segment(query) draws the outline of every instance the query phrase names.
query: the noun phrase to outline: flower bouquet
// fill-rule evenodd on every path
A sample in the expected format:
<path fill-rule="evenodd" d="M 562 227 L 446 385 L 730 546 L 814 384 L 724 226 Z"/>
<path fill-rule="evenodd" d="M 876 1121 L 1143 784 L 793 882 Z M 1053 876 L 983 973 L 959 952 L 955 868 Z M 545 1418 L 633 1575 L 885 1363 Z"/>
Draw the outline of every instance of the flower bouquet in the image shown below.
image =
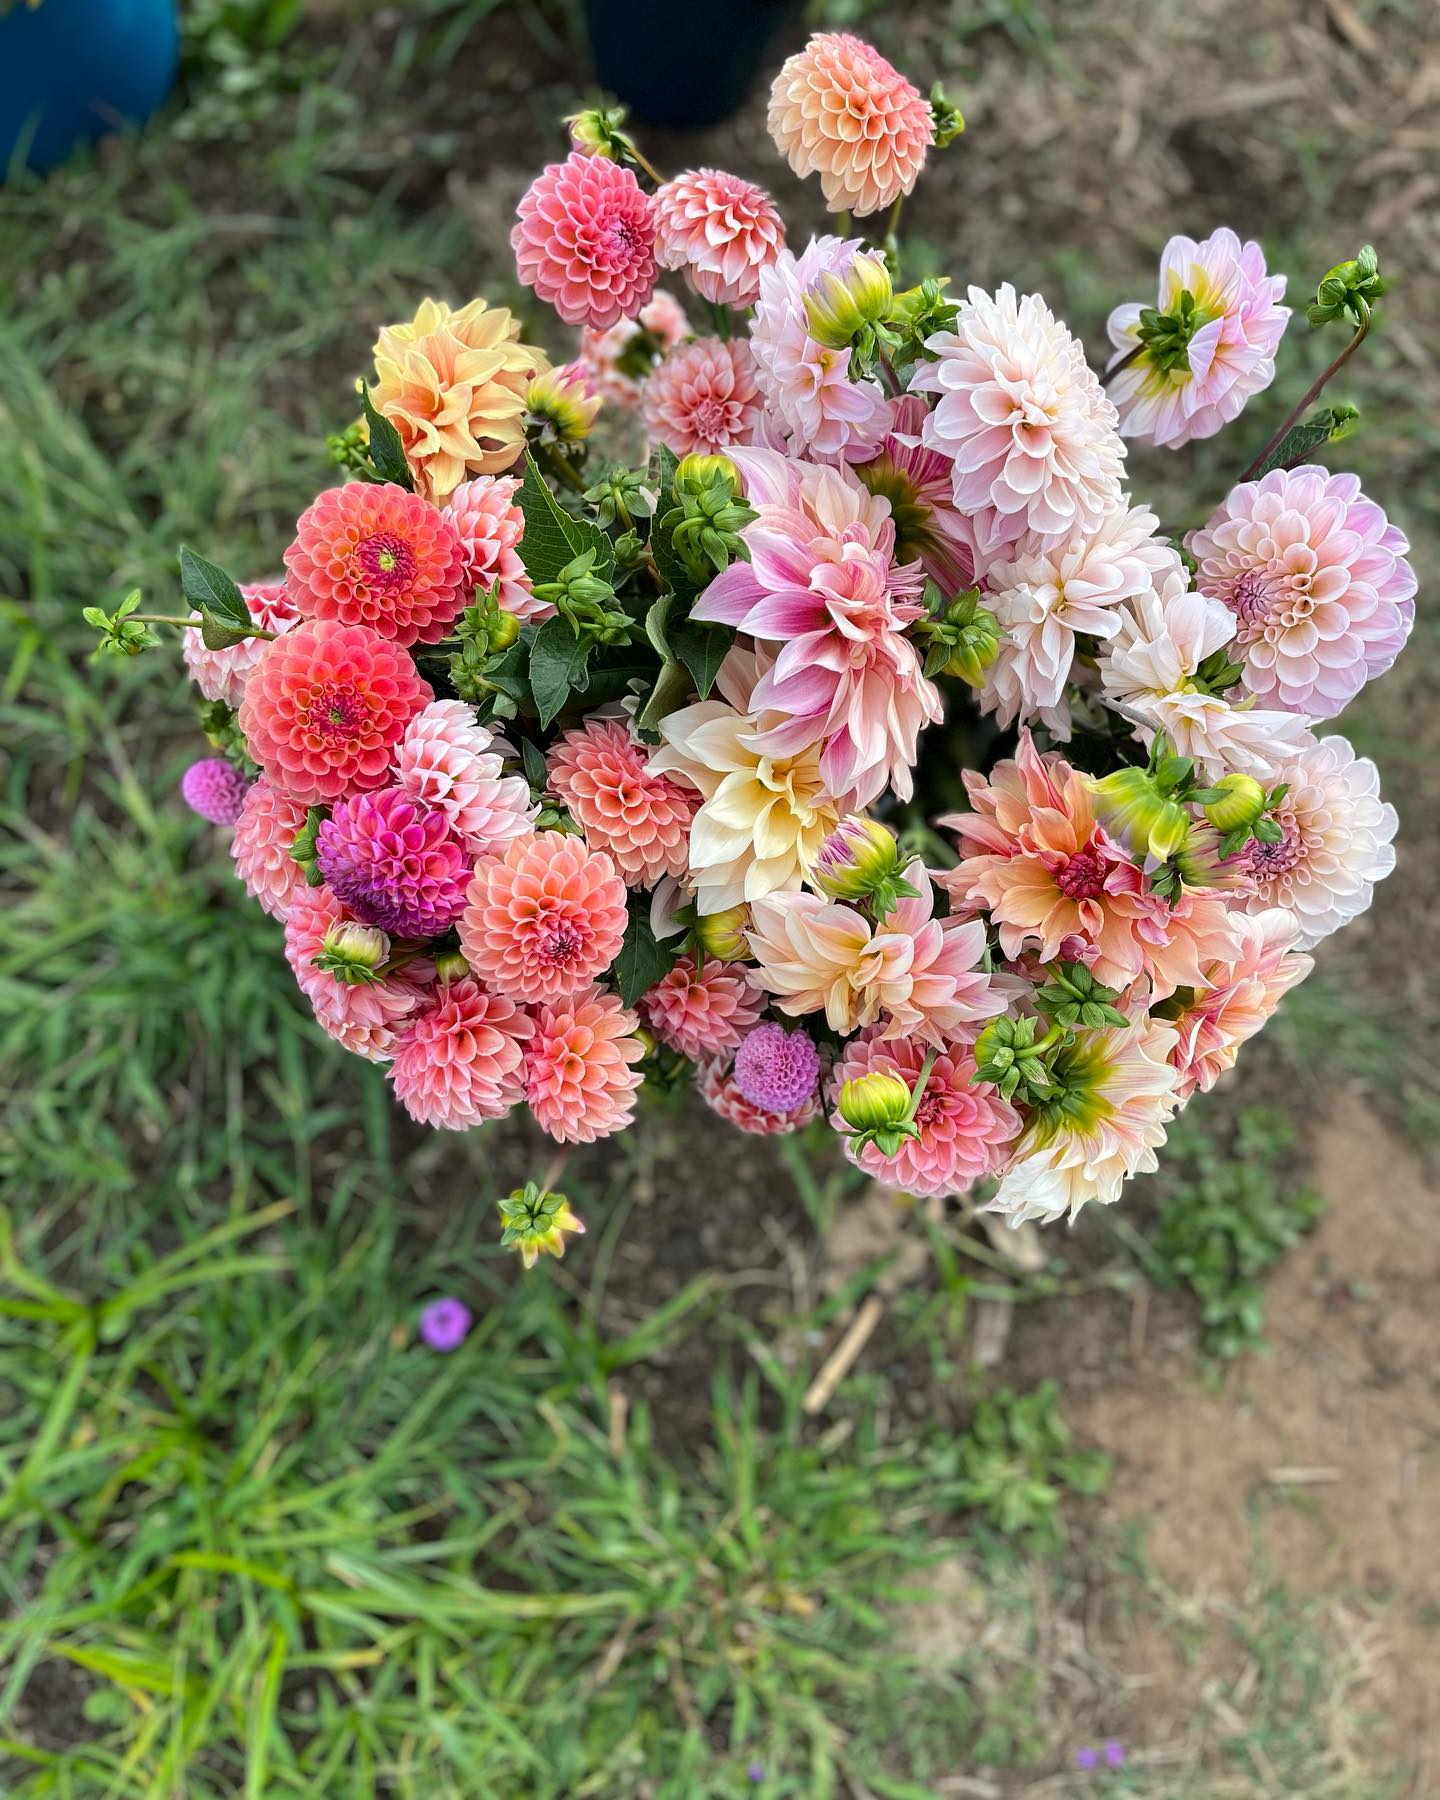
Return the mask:
<path fill-rule="evenodd" d="M 1013 1222 L 1071 1214 L 1153 1167 L 1175 1109 L 1216 1080 L 1393 863 L 1394 812 L 1345 738 L 1317 731 L 1396 658 L 1415 616 L 1407 541 L 1356 481 L 1311 460 L 1355 415 L 1314 402 L 1366 333 L 1382 284 L 1370 249 L 1326 274 L 1308 318 L 1347 330 L 1344 348 L 1199 529 L 1178 540 L 1126 490 L 1126 439 L 1175 448 L 1220 431 L 1270 382 L 1289 313 L 1259 248 L 1226 230 L 1164 248 L 1156 301 L 1118 307 L 1103 375 L 1040 295 L 897 281 L 896 219 L 928 156 L 960 135 L 961 117 L 852 36 L 820 34 L 778 72 L 769 109 L 771 136 L 798 175 L 817 174 L 840 230 L 793 248 L 765 191 L 715 168 L 660 177 L 611 108 L 570 119 L 572 149 L 525 193 L 511 237 L 520 279 L 581 334 L 574 359 L 557 368 L 502 308 L 424 300 L 412 320 L 381 330 L 360 419 L 329 442 L 343 474 L 302 512 L 275 579 L 239 585 L 203 557 L 181 553 L 185 614 L 91 613 L 106 650 L 131 654 L 178 624 L 215 755 L 187 772 L 185 799 L 232 835 L 237 876 L 284 928 L 286 956 L 324 1031 L 387 1070 L 399 1104 L 424 1125 L 467 1131 L 523 1105 L 559 1144 L 591 1143 L 631 1124 L 642 1090 L 690 1081 L 740 1131 L 771 1135 L 827 1118 L 860 1168 L 898 1190 L 938 1197 L 987 1183 L 988 1206 Z M 579 1226 L 563 1198 L 534 1183 L 501 1204 L 505 1239 L 532 1261 Z M 649 446 L 631 465 L 598 458 L 601 409 Z M 881 219 L 875 243 L 850 221 Z"/>

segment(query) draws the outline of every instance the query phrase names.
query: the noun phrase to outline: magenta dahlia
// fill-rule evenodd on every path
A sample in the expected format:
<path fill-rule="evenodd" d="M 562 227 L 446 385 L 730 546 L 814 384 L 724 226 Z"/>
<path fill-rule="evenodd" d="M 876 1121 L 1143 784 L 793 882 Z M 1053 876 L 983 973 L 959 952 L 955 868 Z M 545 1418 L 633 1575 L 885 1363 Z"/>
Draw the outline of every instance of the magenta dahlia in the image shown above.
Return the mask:
<path fill-rule="evenodd" d="M 450 830 L 445 814 L 416 801 L 404 788 L 394 787 L 346 799 L 320 827 L 317 840 L 318 866 L 334 893 L 359 919 L 399 938 L 430 938 L 444 931 L 457 919 L 464 906 L 471 866 L 459 841 Z"/>

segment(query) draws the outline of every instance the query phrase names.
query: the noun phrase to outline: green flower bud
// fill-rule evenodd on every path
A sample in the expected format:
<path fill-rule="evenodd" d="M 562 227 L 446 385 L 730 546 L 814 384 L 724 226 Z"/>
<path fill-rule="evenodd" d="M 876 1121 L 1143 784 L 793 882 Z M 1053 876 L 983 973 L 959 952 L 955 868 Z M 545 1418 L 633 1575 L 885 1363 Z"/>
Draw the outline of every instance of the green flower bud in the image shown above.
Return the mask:
<path fill-rule="evenodd" d="M 436 952 L 432 958 L 437 977 L 444 982 L 462 979 L 470 972 L 468 962 L 460 951 L 453 949 Z"/>
<path fill-rule="evenodd" d="M 739 961 L 749 957 L 749 947 L 745 931 L 749 921 L 749 908 L 741 904 L 715 913 L 695 915 L 690 934 L 705 954 L 723 962 Z"/>
<path fill-rule="evenodd" d="M 619 160 L 628 144 L 628 138 L 621 128 L 626 115 L 624 106 L 600 104 L 565 116 L 562 122 L 568 127 L 573 146 L 585 154 Z"/>
<path fill-rule="evenodd" d="M 946 148 L 965 131 L 965 121 L 960 108 L 947 97 L 941 83 L 937 82 L 933 85 L 930 96 L 931 114 L 934 146 L 938 149 Z"/>
<path fill-rule="evenodd" d="M 1165 771 L 1163 766 L 1156 774 L 1142 768 L 1125 768 L 1087 784 L 1093 799 L 1095 813 L 1101 824 L 1125 845 L 1132 855 L 1145 854 L 1163 863 L 1183 850 L 1191 823 L 1184 807 L 1160 792 Z"/>
<path fill-rule="evenodd" d="M 709 454 L 691 453 L 682 458 L 678 463 L 673 480 L 674 487 L 699 491 L 721 482 L 728 483 L 732 490 L 738 485 L 738 470 L 730 458 L 722 454 Z"/>
<path fill-rule="evenodd" d="M 1225 835 L 1251 827 L 1262 817 L 1266 803 L 1265 789 L 1250 775 L 1236 772 L 1225 775 L 1214 784 L 1223 797 L 1204 805 L 1202 809 L 1207 820 Z"/>
<path fill-rule="evenodd" d="M 845 273 L 826 271 L 805 291 L 804 302 L 811 336 L 822 345 L 838 350 L 849 348 L 868 328 L 881 324 L 889 311 L 894 297 L 890 273 L 882 257 L 864 252 L 856 254 Z"/>
<path fill-rule="evenodd" d="M 564 1255 L 566 1234 L 584 1234 L 585 1228 L 564 1195 L 543 1190 L 535 1182 L 529 1182 L 498 1202 L 502 1226 L 501 1245 L 519 1250 L 524 1268 L 531 1269 L 542 1253 L 558 1258 Z"/>
<path fill-rule="evenodd" d="M 878 820 L 852 815 L 842 820 L 823 842 L 810 873 L 811 884 L 824 896 L 840 902 L 869 901 L 875 917 L 884 918 L 902 897 L 915 897 L 917 891 L 901 874 L 902 856 L 893 832 Z"/>
<path fill-rule="evenodd" d="M 881 1071 L 872 1072 L 846 1081 L 841 1088 L 838 1105 L 842 1119 L 858 1133 L 873 1133 L 898 1130 L 907 1123 L 912 1097 L 910 1088 L 898 1075 Z"/>
<path fill-rule="evenodd" d="M 521 627 L 520 621 L 515 614 L 500 610 L 490 624 L 487 632 L 489 644 L 492 651 L 502 651 L 515 642 L 519 635 Z"/>
<path fill-rule="evenodd" d="M 346 986 L 371 984 L 378 979 L 379 971 L 390 955 L 390 941 L 382 930 L 351 921 L 342 921 L 331 925 L 324 937 L 320 951 L 312 960 L 315 966 Z"/>

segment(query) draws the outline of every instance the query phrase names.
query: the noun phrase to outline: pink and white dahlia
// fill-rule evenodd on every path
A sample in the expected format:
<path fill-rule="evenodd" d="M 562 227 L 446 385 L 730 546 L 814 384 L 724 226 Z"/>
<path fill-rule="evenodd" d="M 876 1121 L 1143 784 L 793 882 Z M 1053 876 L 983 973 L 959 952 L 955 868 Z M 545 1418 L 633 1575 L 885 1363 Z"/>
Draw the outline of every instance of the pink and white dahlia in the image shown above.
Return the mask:
<path fill-rule="evenodd" d="M 785 242 L 784 226 L 772 201 L 763 189 L 730 173 L 710 168 L 687 171 L 662 185 L 655 195 L 656 256 L 661 268 L 683 271 L 689 285 L 706 300 L 722 305 L 748 307 L 758 296 L 760 270 L 773 261 Z"/>
<path fill-rule="evenodd" d="M 550 304 L 564 321 L 602 329 L 635 315 L 650 297 L 656 274 L 654 206 L 630 170 L 607 158 L 573 151 L 564 163 L 548 165 L 521 199 L 511 237 L 520 280 Z"/>
<path fill-rule="evenodd" d="M 1301 930 L 1294 914 L 1276 907 L 1237 919 L 1240 947 L 1234 959 L 1206 966 L 1207 986 L 1196 991 L 1190 1004 L 1170 1017 L 1179 1035 L 1171 1059 L 1180 1076 L 1178 1093 L 1182 1103 L 1195 1091 L 1207 1091 L 1236 1063 L 1240 1046 L 1263 1029 L 1285 993 L 1311 973 L 1314 959 L 1296 948 Z"/>
<path fill-rule="evenodd" d="M 993 296 L 973 285 L 951 331 L 938 333 L 928 341 L 935 360 L 919 364 L 910 386 L 938 397 L 923 427 L 923 443 L 952 461 L 954 503 L 972 522 L 979 554 L 986 560 L 1027 530 L 1046 540 L 1063 539 L 1095 529 L 1119 503 L 1125 452 L 1114 407 L 1085 358 L 1081 345 L 1037 294 L 1019 296 L 1007 282 Z"/>
<path fill-rule="evenodd" d="M 702 337 L 667 354 L 643 384 L 642 405 L 645 424 L 650 436 L 681 457 L 693 453 L 713 454 L 752 442 L 761 416 L 762 405 L 754 356 L 745 342 Z"/>
<path fill-rule="evenodd" d="M 434 975 L 433 964 L 418 957 L 396 972 L 378 972 L 372 980 L 347 983 L 316 964 L 326 948 L 326 937 L 337 927 L 355 923 L 354 917 L 327 887 L 302 885 L 293 893 L 285 923 L 285 954 L 300 987 L 306 995 L 323 1030 L 350 1051 L 372 1061 L 387 1061 L 394 1052 L 397 1033 L 422 1005 Z"/>
<path fill-rule="evenodd" d="M 1395 809 L 1380 798 L 1378 773 L 1372 760 L 1357 756 L 1347 739 L 1333 735 L 1308 741 L 1296 755 L 1279 763 L 1273 772 L 1276 782 L 1288 784 L 1288 792 L 1270 814 L 1284 834 L 1279 843 L 1250 842 L 1236 860 L 1254 883 L 1254 892 L 1239 902 L 1250 913 L 1280 906 L 1294 915 L 1300 928 L 1299 947 L 1307 950 L 1369 908 L 1375 884 L 1391 872 L 1395 863 L 1393 841 L 1398 825 Z"/>
<path fill-rule="evenodd" d="M 828 208 L 862 217 L 880 211 L 911 192 L 935 136 L 929 103 L 873 46 L 847 33 L 818 33 L 784 63 L 772 85 L 767 122 L 772 138 L 798 177 L 819 173 Z"/>
<path fill-rule="evenodd" d="M 477 722 L 473 708 L 460 700 L 438 700 L 425 707 L 412 720 L 395 752 L 393 773 L 396 784 L 416 802 L 442 816 L 472 856 L 496 852 L 532 829 L 535 810 L 525 779 L 503 774 L 503 759 L 492 733 Z"/>
<path fill-rule="evenodd" d="M 290 853 L 296 837 L 307 821 L 308 808 L 262 776 L 247 790 L 232 834 L 230 853 L 245 891 L 272 917 L 284 920 L 294 891 L 305 884 L 305 875 Z"/>
<path fill-rule="evenodd" d="M 976 1065 L 971 1045 L 963 1039 L 947 1039 L 933 1064 L 914 1121 L 920 1136 L 904 1139 L 896 1156 L 888 1157 L 872 1142 L 856 1154 L 847 1123 L 835 1112 L 830 1123 L 847 1136 L 846 1155 L 875 1180 L 903 1192 L 925 1196 L 963 1193 L 982 1177 L 998 1172 L 1022 1126 L 1020 1116 L 989 1084 L 975 1084 Z M 887 1039 L 873 1026 L 848 1044 L 833 1073 L 833 1088 L 870 1073 L 895 1074 L 914 1092 L 927 1050 L 915 1040 Z"/>
<path fill-rule="evenodd" d="M 483 476 L 461 483 L 452 493 L 443 513 L 457 533 L 464 557 L 464 578 L 467 596 L 494 588 L 498 606 L 525 623 L 551 618 L 555 610 L 552 604 L 536 601 L 517 546 L 524 534 L 524 514 L 513 499 L 521 484 L 519 478 Z"/>
<path fill-rule="evenodd" d="M 471 977 L 438 984 L 430 998 L 396 1033 L 389 1077 L 398 1097 L 413 1120 L 441 1129 L 465 1130 L 504 1116 L 524 1095 L 524 1048 L 535 1030 L 528 1016 L 507 999 L 489 992 Z"/>
<path fill-rule="evenodd" d="M 1291 470 L 1280 469 L 1234 488 L 1219 511 L 1186 541 L 1198 564 L 1197 586 L 1230 609 L 1236 632 L 1235 660 L 1244 664 L 1243 686 L 1263 704 L 1322 720 L 1336 716 L 1366 683 L 1391 667 L 1414 626 L 1416 581 L 1407 539 L 1361 491 L 1358 477 L 1308 465 Z"/>
<path fill-rule="evenodd" d="M 186 629 L 181 636 L 182 654 L 190 677 L 204 698 L 237 709 L 243 696 L 246 679 L 270 640 L 253 636 L 222 650 L 207 649 L 199 629 Z M 273 581 L 239 584 L 253 624 L 280 636 L 299 622 L 301 615 L 289 596 L 283 578 Z M 198 621 L 200 614 L 191 615 Z"/>
<path fill-rule="evenodd" d="M 527 1048 L 525 1075 L 527 1104 L 540 1126 L 553 1138 L 564 1143 L 590 1143 L 609 1136 L 631 1124 L 642 1073 L 634 1066 L 644 1058 L 644 1046 L 635 1034 L 639 1022 L 634 1012 L 623 1007 L 617 996 L 594 986 L 570 997 L 538 1006 L 534 1013 L 535 1030 Z"/>
<path fill-rule="evenodd" d="M 710 584 L 692 609 L 694 618 L 730 624 L 761 642 L 780 646 L 773 665 L 762 674 L 751 696 L 752 709 L 780 715 L 756 740 L 774 754 L 790 755 L 812 742 L 824 744 L 819 768 L 833 795 L 852 793 L 863 806 L 889 786 L 903 799 L 911 795 L 919 732 L 943 716 L 943 701 L 926 677 L 906 628 L 920 617 L 923 577 L 917 564 L 894 567 L 895 532 L 887 501 L 871 493 L 846 470 L 787 459 L 771 449 L 734 452 L 748 500 L 759 515 L 742 532 L 751 560 L 736 560 Z"/>
<path fill-rule="evenodd" d="M 777 1111 L 758 1106 L 748 1099 L 738 1085 L 733 1072 L 733 1057 L 727 1054 L 713 1059 L 698 1067 L 696 1078 L 703 1099 L 713 1112 L 741 1131 L 756 1136 L 789 1135 L 820 1115 L 821 1105 L 818 1087 L 808 1098 L 789 1110 Z"/>
<path fill-rule="evenodd" d="M 426 939 L 443 933 L 460 917 L 470 875 L 470 861 L 443 812 L 430 808 L 399 786 L 352 796 L 340 802 L 319 827 L 316 842 L 317 864 L 333 894 L 362 922 L 399 938 Z"/>
<path fill-rule="evenodd" d="M 626 718 L 593 716 L 563 735 L 551 750 L 548 762 L 549 785 L 583 830 L 588 845 L 609 852 L 629 885 L 651 887 L 663 876 L 683 877 L 688 867 L 690 825 L 700 802 L 695 790 L 653 770 L 653 754 L 637 741 Z"/>
<path fill-rule="evenodd" d="M 767 1000 L 747 969 L 707 958 L 701 967 L 690 957 L 682 957 L 665 976 L 643 995 L 638 1007 L 642 1018 L 661 1042 L 698 1062 L 735 1048 L 761 1017 Z"/>
<path fill-rule="evenodd" d="M 1262 249 L 1254 240 L 1243 243 L 1226 227 L 1198 243 L 1182 235 L 1171 238 L 1161 256 L 1157 309 L 1166 322 L 1138 357 L 1113 376 L 1109 390 L 1120 413 L 1122 435 L 1172 448 L 1213 435 L 1240 413 L 1249 398 L 1267 387 L 1274 378 L 1274 357 L 1291 311 L 1280 304 L 1286 277 L 1267 275 Z M 1148 309 L 1139 302 L 1122 304 L 1111 313 L 1107 331 L 1117 351 L 1109 366 L 1114 369 L 1144 341 L 1142 316 Z"/>
<path fill-rule="evenodd" d="M 928 409 L 920 396 L 906 393 L 891 402 L 891 425 L 875 458 L 853 465 L 854 473 L 871 493 L 888 501 L 895 530 L 895 561 L 902 564 L 918 561 L 924 573 L 935 580 L 947 598 L 953 598 L 975 584 L 976 560 L 970 525 L 954 505 L 951 462 L 922 443 L 922 432 Z"/>
<path fill-rule="evenodd" d="M 679 301 L 665 289 L 658 288 L 634 320 L 625 319 L 602 331 L 586 328 L 581 335 L 579 359 L 604 401 L 632 411 L 639 407 L 642 383 L 659 359 L 690 335 L 690 323 Z"/>
<path fill-rule="evenodd" d="M 564 833 L 548 831 L 514 841 L 503 856 L 483 857 L 476 866 L 459 924 L 460 947 L 475 973 L 496 990 L 525 1005 L 576 994 L 610 967 L 622 946 L 627 923 L 626 888 L 609 856 Z"/>

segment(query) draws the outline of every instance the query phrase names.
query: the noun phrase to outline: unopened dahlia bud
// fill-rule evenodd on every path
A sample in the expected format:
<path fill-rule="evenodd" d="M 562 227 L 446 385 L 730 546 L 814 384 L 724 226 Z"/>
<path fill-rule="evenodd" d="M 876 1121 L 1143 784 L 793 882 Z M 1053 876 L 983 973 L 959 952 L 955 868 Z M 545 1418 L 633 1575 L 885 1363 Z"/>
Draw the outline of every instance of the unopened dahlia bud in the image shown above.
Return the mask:
<path fill-rule="evenodd" d="M 460 951 L 451 949 L 435 953 L 432 959 L 437 978 L 443 982 L 449 982 L 462 979 L 470 973 L 469 963 Z"/>
<path fill-rule="evenodd" d="M 584 1234 L 585 1228 L 564 1195 L 544 1190 L 532 1181 L 498 1202 L 503 1229 L 501 1240 L 502 1246 L 518 1249 L 525 1269 L 533 1268 L 542 1252 L 559 1258 L 564 1255 L 566 1234 Z"/>
<path fill-rule="evenodd" d="M 673 480 L 674 487 L 699 490 L 721 482 L 728 482 L 733 489 L 738 482 L 738 472 L 731 458 L 721 453 L 691 453 L 682 458 L 676 468 Z"/>
<path fill-rule="evenodd" d="M 551 368 L 533 377 L 526 391 L 527 423 L 536 434 L 550 437 L 560 444 L 580 443 L 589 436 L 603 399 L 588 372 L 577 362 L 557 368 Z"/>
<path fill-rule="evenodd" d="M 940 150 L 946 148 L 965 131 L 965 121 L 960 107 L 948 98 L 941 83 L 937 81 L 932 87 L 930 95 L 931 116 L 935 147 Z"/>
<path fill-rule="evenodd" d="M 626 113 L 622 106 L 597 105 L 566 116 L 562 122 L 568 127 L 573 147 L 588 155 L 603 156 L 613 160 L 620 160 L 628 141 L 622 127 Z"/>
<path fill-rule="evenodd" d="M 1191 822 L 1183 806 L 1162 794 L 1155 776 L 1143 768 L 1125 768 L 1088 783 L 1099 822 L 1135 856 L 1142 853 L 1163 862 L 1178 854 L 1184 848 Z"/>
<path fill-rule="evenodd" d="M 881 821 L 855 814 L 842 820 L 822 843 L 810 875 L 814 888 L 832 900 L 849 902 L 872 899 L 876 913 L 883 918 L 901 896 L 913 897 L 916 890 L 901 878 L 901 853 L 895 836 Z"/>
<path fill-rule="evenodd" d="M 749 921 L 749 908 L 741 904 L 716 913 L 697 914 L 691 927 L 691 935 L 705 954 L 723 963 L 745 959 L 750 953 L 745 931 Z"/>
<path fill-rule="evenodd" d="M 519 635 L 521 627 L 519 617 L 501 609 L 489 623 L 487 629 L 487 636 L 490 649 L 497 652 L 505 649 L 515 642 Z"/>
<path fill-rule="evenodd" d="M 995 615 L 980 605 L 978 589 L 972 589 L 952 601 L 946 610 L 944 638 L 951 643 L 951 654 L 944 667 L 945 673 L 961 679 L 977 688 L 984 686 L 987 670 L 997 657 L 1002 631 Z"/>
<path fill-rule="evenodd" d="M 314 966 L 348 986 L 369 984 L 377 980 L 379 971 L 390 955 L 390 942 L 385 933 L 377 928 L 351 921 L 340 921 L 331 925 L 324 937 L 320 951 L 313 959 Z"/>
<path fill-rule="evenodd" d="M 1235 772 L 1222 777 L 1213 785 L 1223 796 L 1204 805 L 1202 809 L 1207 820 L 1225 835 L 1248 829 L 1260 820 L 1266 806 L 1266 793 L 1261 784 L 1251 775 Z"/>
<path fill-rule="evenodd" d="M 823 345 L 837 350 L 849 348 L 858 338 L 884 321 L 893 301 L 893 284 L 883 257 L 869 253 L 857 254 L 843 273 L 826 271 L 805 291 L 804 302 L 811 337 Z"/>
<path fill-rule="evenodd" d="M 1048 1056 L 1066 1036 L 1063 1028 L 1057 1025 L 1042 1036 L 1035 1018 L 1002 1016 L 990 1022 L 978 1035 L 974 1048 L 976 1068 L 972 1081 L 993 1084 L 1005 1100 L 1035 1105 L 1055 1093 Z"/>
<path fill-rule="evenodd" d="M 874 1071 L 845 1082 L 841 1088 L 838 1105 L 841 1116 L 853 1131 L 871 1133 L 886 1129 L 899 1129 L 906 1121 L 911 1102 L 911 1090 L 897 1074 Z"/>

